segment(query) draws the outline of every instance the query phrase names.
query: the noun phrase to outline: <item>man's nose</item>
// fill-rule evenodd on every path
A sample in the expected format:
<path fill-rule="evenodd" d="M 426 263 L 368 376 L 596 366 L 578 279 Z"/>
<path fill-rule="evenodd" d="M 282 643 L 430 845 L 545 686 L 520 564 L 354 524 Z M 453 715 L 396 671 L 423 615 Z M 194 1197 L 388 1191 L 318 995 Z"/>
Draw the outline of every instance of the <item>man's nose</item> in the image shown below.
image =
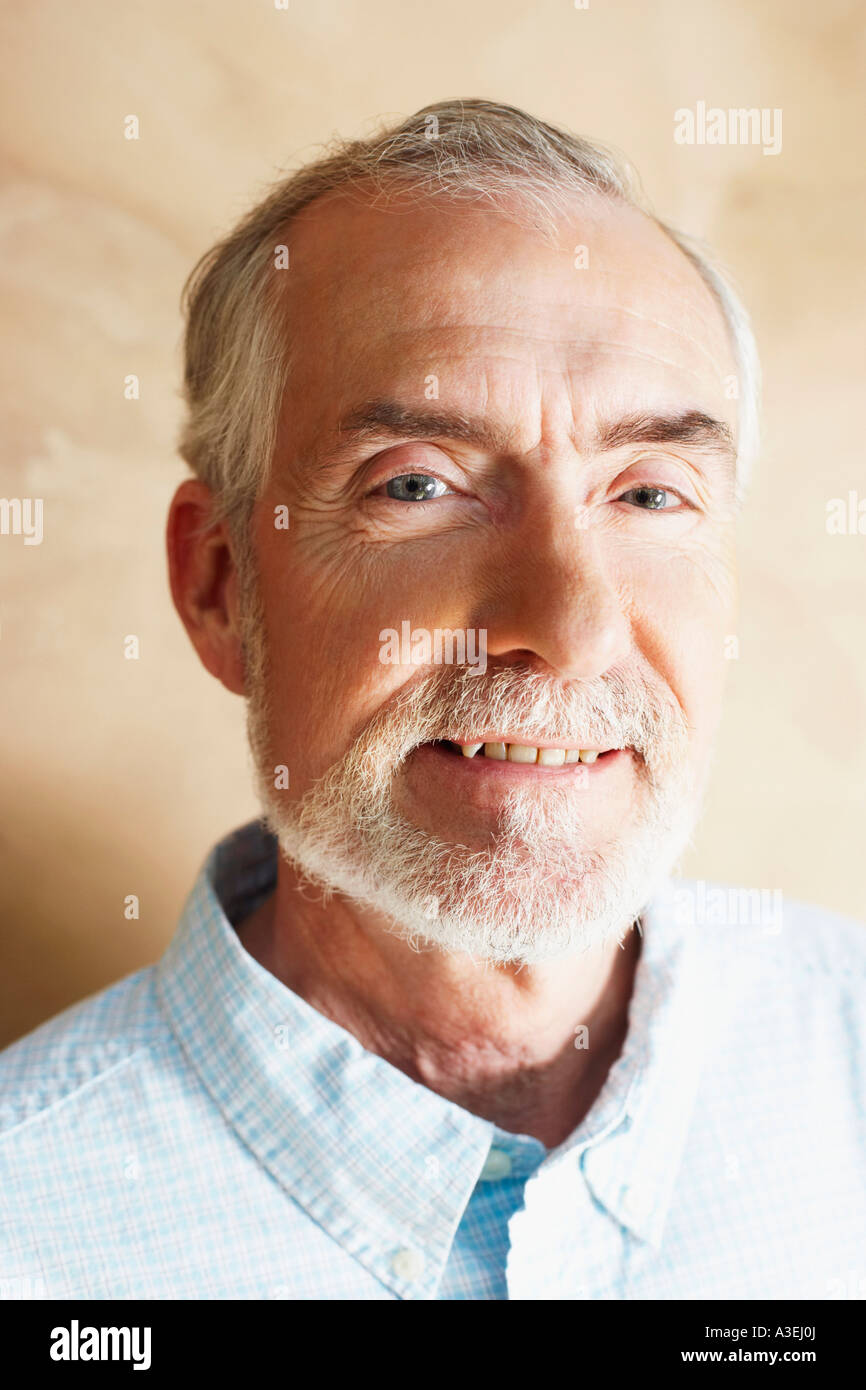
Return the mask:
<path fill-rule="evenodd" d="M 487 656 L 505 662 L 543 663 L 564 680 L 598 678 L 628 654 L 633 641 L 630 619 L 622 596 L 612 580 L 606 541 L 590 526 L 576 527 L 573 516 L 552 515 L 534 520 L 511 539 L 501 555 L 484 608 Z"/>

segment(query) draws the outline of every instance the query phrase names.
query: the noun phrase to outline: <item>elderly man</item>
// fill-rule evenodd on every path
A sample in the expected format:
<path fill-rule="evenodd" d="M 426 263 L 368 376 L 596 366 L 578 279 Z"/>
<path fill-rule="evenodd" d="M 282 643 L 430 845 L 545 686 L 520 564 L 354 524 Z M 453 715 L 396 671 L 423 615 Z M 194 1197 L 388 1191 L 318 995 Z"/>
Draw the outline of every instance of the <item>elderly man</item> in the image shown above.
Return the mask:
<path fill-rule="evenodd" d="M 372 139 L 343 144 L 280 184 L 196 267 L 187 290 L 185 457 L 196 475 L 176 491 L 168 531 L 173 599 L 202 663 L 245 700 L 264 817 L 212 851 L 163 959 L 46 1024 L 3 1055 L 2 1268 L 60 1298 L 521 1299 L 834 1298 L 862 1262 L 866 1220 L 863 1107 L 855 1060 L 864 1043 L 864 929 L 820 910 L 672 878 L 698 818 L 735 630 L 735 525 L 756 443 L 757 363 L 747 319 L 721 272 L 643 206 L 631 175 L 604 150 L 504 105 L 472 100 L 434 105 Z"/>

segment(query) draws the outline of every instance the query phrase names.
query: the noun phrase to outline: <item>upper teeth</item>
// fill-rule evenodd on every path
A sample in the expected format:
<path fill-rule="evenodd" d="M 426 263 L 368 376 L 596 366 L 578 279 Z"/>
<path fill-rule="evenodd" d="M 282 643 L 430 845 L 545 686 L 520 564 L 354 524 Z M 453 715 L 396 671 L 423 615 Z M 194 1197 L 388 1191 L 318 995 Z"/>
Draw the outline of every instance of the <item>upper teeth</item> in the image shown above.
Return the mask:
<path fill-rule="evenodd" d="M 593 763 L 599 756 L 599 750 L 582 750 L 575 748 L 567 748 L 537 747 L 514 743 L 493 742 L 485 743 L 460 744 L 463 756 L 473 758 L 482 748 L 486 757 L 499 760 L 508 760 L 514 762 L 558 766 L 579 761 L 583 763 Z"/>

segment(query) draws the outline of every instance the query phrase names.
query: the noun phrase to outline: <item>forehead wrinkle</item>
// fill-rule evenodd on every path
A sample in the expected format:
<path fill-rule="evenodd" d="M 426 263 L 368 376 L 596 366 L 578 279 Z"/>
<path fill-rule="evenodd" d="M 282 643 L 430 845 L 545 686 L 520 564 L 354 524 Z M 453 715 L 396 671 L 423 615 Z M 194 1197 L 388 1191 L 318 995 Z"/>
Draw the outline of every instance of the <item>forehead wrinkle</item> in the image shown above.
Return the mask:
<path fill-rule="evenodd" d="M 699 371 L 685 363 L 631 343 L 608 342 L 553 339 L 543 340 L 548 343 L 556 342 L 569 349 L 572 361 L 563 363 L 560 357 L 549 363 L 533 362 L 533 369 L 538 373 L 566 374 L 577 369 L 577 359 L 603 355 L 610 356 L 617 355 L 662 366 L 687 375 L 699 385 L 703 379 Z M 499 359 L 509 362 L 524 363 L 525 359 L 517 353 L 509 354 L 502 346 L 498 351 L 491 345 L 469 346 L 453 355 L 459 361 L 474 357 L 482 361 L 495 361 Z M 504 329 L 498 330 L 520 340 L 528 336 L 520 330 Z M 709 358 L 715 374 L 721 377 L 723 373 L 718 363 Z M 396 330 L 392 336 L 412 335 L 413 330 Z M 423 356 L 425 352 L 435 352 L 433 348 L 423 350 L 419 349 L 419 356 Z"/>
<path fill-rule="evenodd" d="M 448 280 L 449 291 L 460 301 L 450 313 L 448 303 L 442 304 L 437 292 L 431 308 L 431 286 L 426 279 L 422 288 L 423 298 L 418 302 L 418 284 L 413 281 L 401 289 L 399 313 L 404 314 L 408 305 L 418 313 L 418 323 L 405 329 L 395 325 L 387 331 L 406 333 L 442 328 L 470 328 L 503 332 L 518 331 L 512 324 L 484 321 L 483 314 L 489 302 L 496 299 L 497 286 L 489 287 L 474 280 L 464 286 L 458 276 Z M 663 317 L 664 306 L 658 312 L 604 299 L 582 299 L 559 293 L 528 293 L 519 285 L 506 287 L 514 302 L 508 311 L 512 318 L 530 314 L 542 314 L 549 308 L 559 313 L 564 307 L 592 316 L 618 316 L 638 324 L 653 325 L 677 338 L 703 355 L 717 368 L 717 358 L 699 334 Z M 687 312 L 683 316 L 693 319 L 696 325 L 705 326 L 710 309 L 716 321 L 713 332 L 728 353 L 732 350 L 730 331 L 721 306 L 708 288 L 699 282 L 703 303 L 695 303 L 691 294 L 687 299 Z M 661 277 L 667 287 L 664 297 L 667 303 L 673 295 L 683 302 L 683 287 L 672 275 Z M 347 307 L 347 319 L 365 319 L 364 308 L 366 299 L 362 294 L 362 303 Z M 546 333 L 540 324 L 538 329 L 529 331 L 540 341 L 558 341 L 562 335 L 556 331 Z M 377 282 L 370 288 L 372 303 L 381 303 L 381 285 Z M 467 320 L 465 314 L 479 313 L 480 319 Z M 433 322 L 432 315 L 443 315 Z"/>
<path fill-rule="evenodd" d="M 716 371 L 719 365 L 715 357 L 707 346 L 697 338 L 678 327 L 654 316 L 641 313 L 637 310 L 616 306 L 610 306 L 610 311 L 644 322 L 656 324 L 684 342 L 697 349 L 704 356 Z"/>
<path fill-rule="evenodd" d="M 381 340 L 383 344 L 390 338 L 417 338 L 427 334 L 454 329 L 467 329 L 479 335 L 489 331 L 517 339 L 522 342 L 529 340 L 548 345 L 558 345 L 565 349 L 582 353 L 619 351 L 629 356 L 652 361 L 698 376 L 694 369 L 660 352 L 628 342 L 568 337 L 558 333 L 545 333 L 540 330 L 516 328 L 507 324 L 479 323 L 462 320 L 444 320 L 434 325 L 423 323 L 406 327 L 394 325 Z M 638 320 L 657 324 L 682 342 L 697 350 L 717 376 L 724 376 L 723 365 L 701 341 L 660 320 L 629 310 L 615 310 Z M 491 347 L 486 348 L 482 344 L 468 352 L 476 351 L 483 356 L 495 355 Z M 541 366 L 541 370 L 555 370 L 555 367 Z"/>
<path fill-rule="evenodd" d="M 611 355 L 616 354 L 665 366 L 688 375 L 698 382 L 702 379 L 700 373 L 694 368 L 670 358 L 662 356 L 657 352 L 641 348 L 633 344 L 623 343 L 594 343 L 583 347 L 583 356 L 603 354 Z M 718 365 L 711 359 L 712 366 L 717 369 Z"/>

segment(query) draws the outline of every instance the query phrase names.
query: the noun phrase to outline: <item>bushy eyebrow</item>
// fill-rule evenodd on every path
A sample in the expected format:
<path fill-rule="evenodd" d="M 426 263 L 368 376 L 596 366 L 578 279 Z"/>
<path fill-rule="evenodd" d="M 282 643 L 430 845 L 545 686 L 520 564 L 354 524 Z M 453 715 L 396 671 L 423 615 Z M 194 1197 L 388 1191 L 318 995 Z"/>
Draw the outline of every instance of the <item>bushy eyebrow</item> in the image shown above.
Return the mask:
<path fill-rule="evenodd" d="M 625 418 L 602 427 L 597 447 L 602 451 L 615 449 L 631 444 L 680 444 L 729 456 L 732 462 L 736 459 L 736 444 L 733 431 L 727 423 L 699 411 L 689 411 L 684 413 L 662 415 L 642 414 Z"/>
<path fill-rule="evenodd" d="M 496 453 L 509 453 L 515 446 L 514 432 L 498 427 L 485 417 L 470 416 L 457 412 L 414 408 L 393 400 L 379 399 L 357 406 L 339 421 L 337 430 L 340 440 L 345 441 L 348 437 L 359 440 L 372 436 L 389 435 L 405 438 L 446 438 L 460 440 Z"/>
<path fill-rule="evenodd" d="M 507 454 L 515 449 L 515 430 L 500 426 L 486 417 L 473 416 L 458 412 L 415 408 L 387 398 L 366 402 L 350 410 L 339 422 L 337 428 L 338 447 L 367 438 L 392 436 L 396 439 L 438 438 L 459 440 L 494 453 Z M 736 447 L 733 432 L 728 424 L 703 412 L 693 411 L 662 414 L 640 413 L 602 424 L 589 446 L 593 452 L 606 452 L 633 444 L 678 444 L 710 453 L 726 455 L 733 464 L 736 458 Z"/>

